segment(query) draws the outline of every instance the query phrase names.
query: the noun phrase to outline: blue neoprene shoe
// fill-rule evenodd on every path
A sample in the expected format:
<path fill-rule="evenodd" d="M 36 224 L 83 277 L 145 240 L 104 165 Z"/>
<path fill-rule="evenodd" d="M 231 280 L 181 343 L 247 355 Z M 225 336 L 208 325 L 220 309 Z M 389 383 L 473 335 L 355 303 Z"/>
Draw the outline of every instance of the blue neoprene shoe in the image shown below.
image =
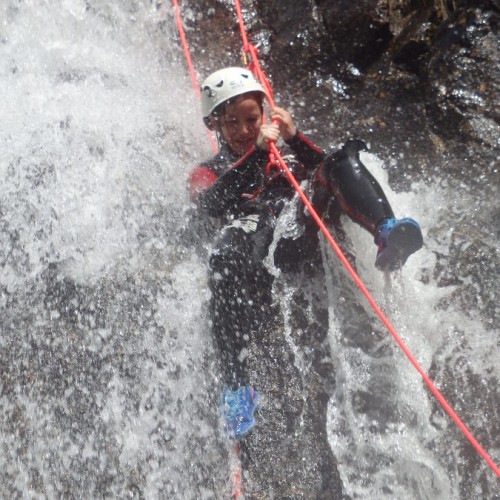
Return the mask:
<path fill-rule="evenodd" d="M 422 248 L 423 244 L 423 238 L 419 224 L 414 220 L 410 218 L 405 218 L 398 220 L 392 218 L 385 221 L 380 226 L 375 237 L 375 242 L 378 246 L 377 255 L 375 265 L 379 270 L 386 271 L 393 271 L 402 267 L 405 263 L 410 255 Z"/>
<path fill-rule="evenodd" d="M 224 390 L 221 399 L 221 407 L 225 425 L 225 429 L 230 439 L 238 440 L 248 435 L 255 425 L 254 413 L 258 405 L 259 395 L 252 387 L 244 386 L 235 391 Z"/>

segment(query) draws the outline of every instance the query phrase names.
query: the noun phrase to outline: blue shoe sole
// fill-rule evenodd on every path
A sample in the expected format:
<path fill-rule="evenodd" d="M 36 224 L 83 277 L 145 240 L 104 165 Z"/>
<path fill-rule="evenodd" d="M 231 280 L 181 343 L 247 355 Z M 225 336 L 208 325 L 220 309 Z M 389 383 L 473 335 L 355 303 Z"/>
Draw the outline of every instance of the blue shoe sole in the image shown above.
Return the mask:
<path fill-rule="evenodd" d="M 414 221 L 402 221 L 398 222 L 386 236 L 386 246 L 376 258 L 375 266 L 382 271 L 393 271 L 402 267 L 405 263 L 410 255 L 422 248 L 423 244 L 423 239 L 421 231 L 419 227 Z"/>
<path fill-rule="evenodd" d="M 229 438 L 235 440 L 239 440 L 249 434 L 253 429 L 255 425 L 254 413 L 257 408 L 260 396 L 259 393 L 252 388 L 247 386 L 241 386 L 238 390 L 234 391 L 227 389 L 223 391 L 221 399 L 221 405 L 222 415 L 225 422 L 225 429 Z"/>

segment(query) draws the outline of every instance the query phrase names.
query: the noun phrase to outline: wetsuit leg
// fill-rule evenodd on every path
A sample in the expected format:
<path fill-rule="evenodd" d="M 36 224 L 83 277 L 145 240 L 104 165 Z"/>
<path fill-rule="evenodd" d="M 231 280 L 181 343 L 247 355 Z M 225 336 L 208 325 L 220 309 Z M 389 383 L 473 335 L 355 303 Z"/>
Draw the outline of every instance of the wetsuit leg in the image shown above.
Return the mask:
<path fill-rule="evenodd" d="M 221 366 L 226 386 L 233 388 L 247 384 L 247 379 L 243 349 L 247 346 L 253 334 L 262 324 L 272 301 L 271 289 L 273 279 L 262 263 L 272 236 L 272 229 L 263 224 L 258 215 L 252 215 L 245 218 L 238 219 L 225 228 L 211 255 L 209 264 L 210 268 L 209 283 L 212 295 L 210 303 L 210 312 L 214 339 L 220 354 Z"/>
<path fill-rule="evenodd" d="M 359 152 L 367 149 L 365 144 L 359 140 L 349 140 L 340 150 L 326 157 L 317 174 L 317 181 L 333 190 L 334 194 L 344 211 L 353 219 L 375 236 L 378 227 L 384 220 L 395 217 L 393 211 L 380 185 L 367 169 L 360 159 Z"/>

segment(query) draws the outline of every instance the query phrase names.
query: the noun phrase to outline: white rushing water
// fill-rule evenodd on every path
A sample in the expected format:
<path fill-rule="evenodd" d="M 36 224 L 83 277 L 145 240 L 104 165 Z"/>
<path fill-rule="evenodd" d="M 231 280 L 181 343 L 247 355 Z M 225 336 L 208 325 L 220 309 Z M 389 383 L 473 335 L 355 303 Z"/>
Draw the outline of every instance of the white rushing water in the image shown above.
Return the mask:
<path fill-rule="evenodd" d="M 432 408 L 437 402 L 427 389 L 421 377 L 384 327 L 378 326 L 385 338 L 380 344 L 390 343 L 394 348 L 387 357 L 370 356 L 354 345 L 350 350 L 343 340 L 343 333 L 332 320 L 332 337 L 340 381 L 332 406 L 340 401 L 343 409 L 331 408 L 332 441 L 341 462 L 349 464 L 343 471 L 343 478 L 351 492 L 363 498 L 462 498 L 460 487 L 461 467 L 469 468 L 459 449 L 467 440 L 444 411 L 437 417 Z M 425 244 L 424 249 L 411 257 L 403 269 L 388 278 L 374 269 L 371 236 L 347 220 L 346 225 L 356 248 L 358 270 L 369 290 L 405 344 L 428 375 L 433 361 L 438 363 L 437 374 L 447 369 L 459 375 L 458 392 L 468 395 L 467 402 L 473 404 L 471 395 L 477 389 L 459 385 L 467 380 L 464 373 L 474 373 L 484 388 L 497 380 L 500 359 L 496 336 L 482 326 L 478 315 L 461 309 L 458 304 L 443 310 L 439 305 L 441 300 L 452 297 L 456 286 L 438 287 L 434 281 L 425 279 L 436 266 L 436 254 L 447 254 L 453 227 L 443 228 L 443 217 L 453 225 L 451 214 L 465 214 L 474 199 L 466 197 L 459 200 L 436 184 L 431 191 L 427 185 L 414 184 L 410 193 L 395 193 L 389 189 L 382 162 L 370 154 L 364 156 L 364 161 L 383 186 L 398 217 L 410 216 L 422 222 Z M 489 410 L 475 412 L 471 421 L 465 421 L 459 407 L 454 409 L 467 426 L 474 425 L 487 429 L 494 425 L 495 415 Z M 374 411 L 356 412 L 356 401 L 353 394 L 368 387 L 375 387 L 373 395 Z M 488 495 L 496 499 L 500 490 L 496 476 L 484 462 L 482 466 L 489 485 Z M 446 467 L 435 452 L 444 447 L 451 458 Z M 478 484 L 472 489 L 475 498 L 484 498 L 485 490 Z M 380 432 L 380 422 L 388 415 L 390 423 Z M 442 437 L 442 428 L 451 430 L 451 439 Z M 487 450 L 498 463 L 498 449 Z M 396 423 L 390 419 L 393 410 L 398 415 Z M 374 315 L 373 325 L 382 325 Z M 375 410 L 380 404 L 382 411 Z M 364 301 L 359 292 L 359 300 Z"/>
<path fill-rule="evenodd" d="M 51 3 L 10 2 L 3 7 L 2 88 L 4 126 L 3 130 L 2 167 L 10 186 L 7 195 L 25 199 L 14 191 L 38 187 L 29 201 L 37 211 L 37 228 L 53 227 L 50 243 L 56 245 L 59 259 L 78 258 L 86 279 L 90 274 L 137 244 L 137 236 L 148 215 L 149 205 L 162 202 L 166 195 L 165 186 L 170 188 L 167 199 L 170 205 L 182 204 L 186 169 L 200 151 L 195 142 L 201 131 L 194 97 L 177 58 L 179 54 L 170 41 L 170 22 L 165 33 L 157 28 L 162 15 L 153 8 L 131 2 L 103 4 L 71 0 Z M 137 203 L 146 213 L 129 218 L 126 211 Z M 37 255 L 51 250 L 32 246 L 26 250 Z M 185 102 L 187 106 L 180 108 L 178 102 Z"/>
<path fill-rule="evenodd" d="M 148 2 L 90 2 L 71 0 L 48 2 L 2 2 L 0 9 L 2 122 L 0 164 L 2 178 L 1 197 L 2 372 L 0 494 L 2 498 L 78 496 L 126 498 L 140 490 L 149 498 L 172 494 L 197 496 L 204 491 L 196 469 L 218 458 L 217 443 L 205 446 L 190 439 L 193 433 L 208 441 L 215 438 L 216 426 L 209 426 L 210 415 L 189 401 L 205 401 L 211 378 L 200 368 L 210 343 L 201 311 L 206 293 L 204 268 L 194 255 L 176 259 L 172 235 L 183 221 L 186 176 L 190 166 L 211 149 L 199 145 L 199 136 L 204 133 L 198 115 L 198 106 L 180 58 L 181 52 L 171 38 L 172 11 L 160 11 Z M 192 491 L 190 481 L 201 484 Z M 216 465 L 210 471 L 216 482 Z"/>
<path fill-rule="evenodd" d="M 0 82 L 2 109 L 0 167 L 3 180 L 0 191 L 2 333 L 0 339 L 0 498 L 222 498 L 227 492 L 227 454 L 218 426 L 212 350 L 205 309 L 208 296 L 204 262 L 193 253 L 181 250 L 177 240 L 187 206 L 185 184 L 190 167 L 211 152 L 175 33 L 172 8 L 145 1 L 5 0 L 0 4 Z M 338 388 L 330 406 L 329 432 L 347 492 L 362 498 L 460 498 L 456 484 L 457 470 L 447 471 L 434 453 L 444 452 L 432 443 L 440 431 L 429 424 L 431 399 L 415 371 L 396 348 L 383 363 L 343 344 L 334 311 L 330 311 L 332 348 L 336 364 Z M 452 287 L 438 288 L 431 277 L 436 252 L 447 253 L 446 230 L 430 233 L 454 199 L 445 189 L 415 185 L 411 193 L 391 192 L 381 162 L 369 155 L 364 160 L 383 185 L 399 216 L 412 216 L 422 223 L 426 245 L 389 284 L 373 267 L 375 248 L 368 234 L 348 223 L 357 251 L 359 272 L 426 371 L 437 351 L 450 356 L 465 334 L 471 347 L 467 362 L 480 377 L 500 376 L 497 342 L 477 319 L 452 308 L 444 312 L 435 306 L 453 292 Z M 393 383 L 391 397 L 400 420 L 381 432 L 372 432 L 369 413 L 357 416 L 351 394 L 380 375 Z M 478 407 L 476 417 L 487 427 L 488 419 Z M 493 487 L 495 479 L 486 470 L 486 481 Z M 327 257 L 332 267 L 336 267 L 335 257 Z M 500 453 L 490 449 L 498 464 Z M 455 425 L 443 420 L 443 428 Z"/>

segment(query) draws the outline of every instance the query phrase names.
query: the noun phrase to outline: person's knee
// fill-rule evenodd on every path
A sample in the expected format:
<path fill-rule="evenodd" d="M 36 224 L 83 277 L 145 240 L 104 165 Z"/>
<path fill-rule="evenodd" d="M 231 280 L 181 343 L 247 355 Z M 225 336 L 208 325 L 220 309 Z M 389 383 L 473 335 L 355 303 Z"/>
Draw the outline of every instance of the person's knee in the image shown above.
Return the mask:
<path fill-rule="evenodd" d="M 220 275 L 220 277 L 229 276 L 236 277 L 239 273 L 240 275 L 245 263 L 245 256 L 239 252 L 229 247 L 216 249 L 210 256 L 209 261 L 209 269 L 211 275 Z"/>

